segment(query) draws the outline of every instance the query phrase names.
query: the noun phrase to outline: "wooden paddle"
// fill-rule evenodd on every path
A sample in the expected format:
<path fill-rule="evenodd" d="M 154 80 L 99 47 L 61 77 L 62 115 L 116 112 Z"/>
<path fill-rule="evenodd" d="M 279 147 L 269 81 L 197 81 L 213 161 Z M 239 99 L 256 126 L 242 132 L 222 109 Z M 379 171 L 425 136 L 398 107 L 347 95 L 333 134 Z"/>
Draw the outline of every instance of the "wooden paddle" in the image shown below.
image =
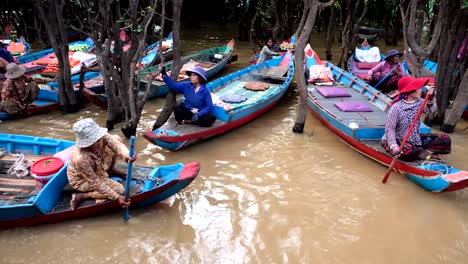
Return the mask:
<path fill-rule="evenodd" d="M 387 73 L 374 87 L 376 90 L 378 86 L 386 80 L 397 67 L 399 67 L 399 64 L 398 64 L 393 68 L 392 69 L 392 70 Z"/>
<path fill-rule="evenodd" d="M 426 96 L 420 108 L 412 122 L 409 129 L 408 130 L 400 145 L 400 151 L 402 151 L 402 147 L 404 147 L 410 135 L 421 115 L 427 103 L 430 96 Z M 395 165 L 397 160 L 401 154 L 397 154 L 393 159 L 392 162 L 383 179 L 381 182 L 385 184 L 390 176 L 393 169 Z"/>
<path fill-rule="evenodd" d="M 132 168 L 133 163 L 131 162 L 128 163 L 126 180 L 125 193 L 125 201 L 128 202 L 129 200 L 129 195 L 131 182 Z M 129 157 L 132 158 L 133 158 L 134 154 L 135 138 L 135 136 L 131 136 L 130 138 L 130 142 Z M 128 207 L 126 208 L 124 208 L 123 218 L 125 222 L 127 222 L 129 218 L 128 211 Z"/>

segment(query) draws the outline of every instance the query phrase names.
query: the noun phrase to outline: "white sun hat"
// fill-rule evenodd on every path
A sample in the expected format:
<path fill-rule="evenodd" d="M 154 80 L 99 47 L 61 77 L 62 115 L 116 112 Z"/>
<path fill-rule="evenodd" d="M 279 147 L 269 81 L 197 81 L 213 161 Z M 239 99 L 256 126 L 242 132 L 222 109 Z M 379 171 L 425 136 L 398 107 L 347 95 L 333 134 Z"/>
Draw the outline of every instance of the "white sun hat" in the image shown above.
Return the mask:
<path fill-rule="evenodd" d="M 85 148 L 90 146 L 107 134 L 108 129 L 101 127 L 91 118 L 86 118 L 76 122 L 73 126 L 73 130 L 76 135 L 76 141 L 75 145 L 79 148 Z"/>
<path fill-rule="evenodd" d="M 6 68 L 6 70 L 5 77 L 8 79 L 15 79 L 21 76 L 25 73 L 26 69 L 25 67 L 17 65 L 16 63 L 9 63 Z"/>

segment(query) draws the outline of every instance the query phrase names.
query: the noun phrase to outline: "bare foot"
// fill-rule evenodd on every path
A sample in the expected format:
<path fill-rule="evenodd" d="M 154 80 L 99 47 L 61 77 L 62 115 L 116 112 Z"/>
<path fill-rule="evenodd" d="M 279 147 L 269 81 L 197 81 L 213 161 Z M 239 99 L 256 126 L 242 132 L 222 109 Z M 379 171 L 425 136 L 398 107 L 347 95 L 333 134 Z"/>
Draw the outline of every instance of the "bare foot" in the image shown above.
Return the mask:
<path fill-rule="evenodd" d="M 82 193 L 73 193 L 72 196 L 72 198 L 70 202 L 70 206 L 72 210 L 74 210 L 80 205 L 84 198 Z"/>

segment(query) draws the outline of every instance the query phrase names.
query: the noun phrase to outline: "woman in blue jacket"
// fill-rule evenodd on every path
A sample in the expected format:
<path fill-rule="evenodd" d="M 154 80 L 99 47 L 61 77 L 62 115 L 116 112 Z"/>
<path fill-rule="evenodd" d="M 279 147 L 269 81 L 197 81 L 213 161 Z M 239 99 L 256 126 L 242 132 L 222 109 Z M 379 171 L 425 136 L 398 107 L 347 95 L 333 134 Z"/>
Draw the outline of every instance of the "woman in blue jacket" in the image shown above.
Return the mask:
<path fill-rule="evenodd" d="M 186 71 L 187 75 L 189 76 L 190 82 L 175 83 L 168 75 L 164 68 L 160 66 L 161 72 L 163 79 L 170 89 L 178 93 L 182 93 L 184 95 L 185 99 L 184 103 L 175 107 L 174 112 L 175 118 L 178 123 L 190 123 L 198 125 L 202 127 L 209 127 L 215 122 L 216 118 L 212 113 L 213 105 L 210 91 L 205 85 L 207 81 L 205 72 L 201 67 L 196 66 L 190 71 Z"/>

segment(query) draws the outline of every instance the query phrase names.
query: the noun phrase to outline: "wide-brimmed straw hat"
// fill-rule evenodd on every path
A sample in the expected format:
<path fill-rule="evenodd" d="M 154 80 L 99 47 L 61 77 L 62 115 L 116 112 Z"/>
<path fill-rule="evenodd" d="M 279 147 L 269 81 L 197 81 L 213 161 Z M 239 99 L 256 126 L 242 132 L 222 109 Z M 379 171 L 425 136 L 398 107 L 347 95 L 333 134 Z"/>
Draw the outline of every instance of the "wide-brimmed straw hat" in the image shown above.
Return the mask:
<path fill-rule="evenodd" d="M 86 118 L 76 122 L 73 126 L 73 130 L 76 135 L 76 141 L 75 145 L 79 148 L 85 148 L 90 146 L 107 134 L 107 128 L 100 127 L 92 118 Z"/>
<path fill-rule="evenodd" d="M 15 79 L 21 76 L 25 73 L 26 69 L 25 67 L 17 65 L 16 63 L 9 63 L 6 68 L 6 70 L 5 77 L 8 79 Z"/>
<path fill-rule="evenodd" d="M 386 60 L 396 55 L 399 55 L 397 56 L 401 57 L 404 55 L 398 51 L 399 50 L 393 49 L 389 51 L 388 50 L 386 57 L 383 59 Z"/>
<path fill-rule="evenodd" d="M 199 75 L 205 82 L 205 83 L 207 82 L 206 73 L 204 69 L 198 66 L 194 66 L 191 70 L 186 70 L 186 73 L 189 77 L 191 73 L 195 73 Z"/>

